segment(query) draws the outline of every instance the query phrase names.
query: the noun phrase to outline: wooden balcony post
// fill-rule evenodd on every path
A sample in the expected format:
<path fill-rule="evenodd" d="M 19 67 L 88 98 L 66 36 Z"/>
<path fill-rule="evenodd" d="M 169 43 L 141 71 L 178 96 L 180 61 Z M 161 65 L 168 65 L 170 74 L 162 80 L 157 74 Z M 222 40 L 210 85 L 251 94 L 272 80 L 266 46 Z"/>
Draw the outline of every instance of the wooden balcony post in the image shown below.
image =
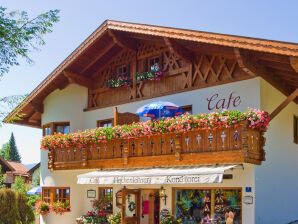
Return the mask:
<path fill-rule="evenodd" d="M 180 161 L 181 159 L 181 134 L 177 134 L 175 137 L 175 159 L 176 161 Z"/>
<path fill-rule="evenodd" d="M 123 143 L 123 160 L 124 158 L 123 162 L 126 166 L 128 163 L 128 154 L 129 156 L 128 147 L 128 140 L 125 140 Z"/>
<path fill-rule="evenodd" d="M 55 149 L 51 149 L 50 151 L 49 149 L 48 156 L 48 167 L 50 171 L 53 171 L 54 169 L 55 153 Z"/>
<path fill-rule="evenodd" d="M 88 151 L 90 150 L 87 149 L 88 145 L 87 147 L 83 147 L 81 148 L 82 156 L 82 166 L 85 167 L 87 165 L 88 161 Z"/>

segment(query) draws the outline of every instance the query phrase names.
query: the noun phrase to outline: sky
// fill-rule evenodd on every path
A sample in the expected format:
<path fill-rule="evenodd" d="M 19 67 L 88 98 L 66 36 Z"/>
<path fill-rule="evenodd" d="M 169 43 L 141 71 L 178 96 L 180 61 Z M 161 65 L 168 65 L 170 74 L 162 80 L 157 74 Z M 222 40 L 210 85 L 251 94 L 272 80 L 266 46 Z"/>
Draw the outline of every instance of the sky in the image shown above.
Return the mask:
<path fill-rule="evenodd" d="M 0 5 L 10 11 L 19 10 L 27 11 L 32 17 L 51 9 L 60 9 L 60 22 L 55 25 L 52 33 L 45 37 L 46 44 L 37 51 L 31 53 L 31 57 L 34 61 L 34 65 L 29 65 L 23 62 L 17 67 L 13 67 L 0 81 L 0 97 L 11 95 L 30 93 L 48 75 L 80 44 L 99 26 L 107 19 L 164 26 L 244 36 L 298 43 L 298 0 L 252 0 L 248 1 L 230 0 L 156 0 L 152 1 L 134 0 L 52 0 L 48 1 L 34 0 L 8 0 L 1 1 Z M 40 151 L 41 129 L 32 128 L 15 125 L 6 125 L 0 128 L 0 147 L 9 140 L 12 131 L 15 135 L 16 143 L 24 164 L 36 163 L 40 161 Z"/>

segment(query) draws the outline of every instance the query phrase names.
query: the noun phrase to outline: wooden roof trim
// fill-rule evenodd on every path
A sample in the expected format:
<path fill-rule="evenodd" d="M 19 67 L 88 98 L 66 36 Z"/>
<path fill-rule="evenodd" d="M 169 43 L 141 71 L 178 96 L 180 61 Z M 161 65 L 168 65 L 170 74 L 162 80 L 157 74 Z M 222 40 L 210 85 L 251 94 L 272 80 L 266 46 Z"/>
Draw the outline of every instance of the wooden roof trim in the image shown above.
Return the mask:
<path fill-rule="evenodd" d="M 15 171 L 15 169 L 4 159 L 1 155 L 0 157 L 0 162 L 1 160 L 2 164 L 5 164 L 11 171 Z"/>
<path fill-rule="evenodd" d="M 47 86 L 59 75 L 78 57 L 93 44 L 93 42 L 99 38 L 107 29 L 119 31 L 164 37 L 212 44 L 224 46 L 240 48 L 271 53 L 280 54 L 291 56 L 298 56 L 298 44 L 274 41 L 252 38 L 229 35 L 204 32 L 182 29 L 157 26 L 140 24 L 107 20 L 102 24 L 77 48 L 45 79 L 40 83 L 38 87 L 33 90 L 30 95 L 9 114 L 3 121 L 7 122 L 26 106 L 30 102 Z"/>
<path fill-rule="evenodd" d="M 280 54 L 291 56 L 298 56 L 298 44 L 294 43 L 283 42 L 263 39 L 254 38 L 237 36 L 233 35 L 221 34 L 190 30 L 157 26 L 123 22 L 113 21 L 107 21 L 108 27 L 109 29 L 127 32 L 133 32 L 147 35 L 151 35 L 170 38 L 187 40 L 192 41 L 219 45 L 231 47 L 235 47 L 258 51 Z"/>

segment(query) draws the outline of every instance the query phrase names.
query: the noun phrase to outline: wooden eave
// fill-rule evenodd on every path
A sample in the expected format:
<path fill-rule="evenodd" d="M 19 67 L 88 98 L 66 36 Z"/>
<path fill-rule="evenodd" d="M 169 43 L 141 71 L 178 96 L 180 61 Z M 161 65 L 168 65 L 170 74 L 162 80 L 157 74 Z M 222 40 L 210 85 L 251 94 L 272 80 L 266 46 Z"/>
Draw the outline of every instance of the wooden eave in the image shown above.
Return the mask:
<path fill-rule="evenodd" d="M 2 165 L 2 173 L 4 169 L 7 170 L 9 169 L 9 171 L 15 171 L 15 170 L 1 155 L 0 158 L 0 165 Z"/>
<path fill-rule="evenodd" d="M 47 95 L 56 89 L 62 89 L 72 82 L 80 84 L 88 88 L 98 88 L 92 84 L 94 75 L 98 70 L 122 50 L 125 48 L 132 50 L 136 49 L 134 43 L 139 40 L 146 40 L 165 44 L 170 49 L 177 51 L 188 60 L 191 60 L 193 53 L 208 53 L 236 57 L 239 65 L 245 72 L 249 73 L 252 77 L 259 76 L 263 78 L 287 96 L 288 96 L 297 88 L 298 54 L 298 44 L 229 35 L 197 31 L 165 27 L 131 23 L 106 20 L 47 77 L 22 103 L 5 118 L 4 122 L 8 122 L 13 117 L 20 111 L 26 114 L 22 119 L 13 123 L 40 128 L 41 126 L 41 115 L 43 112 L 43 101 Z M 67 76 L 65 72 L 72 75 Z"/>

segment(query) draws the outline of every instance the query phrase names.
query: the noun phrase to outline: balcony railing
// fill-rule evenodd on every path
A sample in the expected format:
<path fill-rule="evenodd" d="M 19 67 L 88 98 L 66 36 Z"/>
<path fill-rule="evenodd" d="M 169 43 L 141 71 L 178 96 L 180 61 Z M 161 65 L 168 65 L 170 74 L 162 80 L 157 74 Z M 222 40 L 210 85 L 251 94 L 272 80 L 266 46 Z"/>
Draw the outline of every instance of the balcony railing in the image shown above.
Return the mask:
<path fill-rule="evenodd" d="M 229 128 L 224 128 L 213 130 L 205 130 L 191 131 L 181 134 L 165 134 L 148 137 L 142 137 L 134 139 L 120 139 L 107 141 L 107 142 L 80 148 L 76 147 L 70 147 L 66 149 L 51 149 L 49 152 L 49 169 L 53 170 L 70 169 L 99 168 L 149 167 L 156 166 L 193 165 L 206 164 L 229 163 L 244 163 L 261 164 L 265 159 L 265 153 L 263 149 L 265 142 L 262 131 L 249 128 L 247 120 L 242 122 Z"/>

